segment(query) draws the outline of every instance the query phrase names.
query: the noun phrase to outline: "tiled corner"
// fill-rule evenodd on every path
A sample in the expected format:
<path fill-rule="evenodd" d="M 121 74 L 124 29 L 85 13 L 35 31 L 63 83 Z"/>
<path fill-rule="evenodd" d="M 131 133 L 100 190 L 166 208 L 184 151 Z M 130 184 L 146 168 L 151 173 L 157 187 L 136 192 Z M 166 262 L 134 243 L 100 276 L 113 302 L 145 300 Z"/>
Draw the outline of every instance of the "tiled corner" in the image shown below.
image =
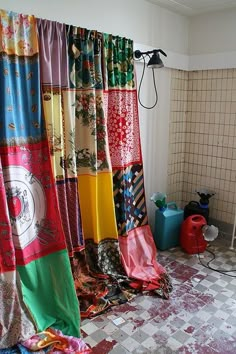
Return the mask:
<path fill-rule="evenodd" d="M 214 70 L 196 71 L 187 73 L 183 71 L 172 70 L 171 101 L 170 114 L 168 176 L 168 200 L 175 201 L 179 206 L 183 206 L 192 200 L 199 200 L 194 190 L 203 187 L 217 192 L 210 202 L 210 214 L 212 218 L 228 223 L 233 224 L 236 205 L 236 102 L 236 79 L 234 75 L 234 69 L 226 69 L 224 70 Z"/>

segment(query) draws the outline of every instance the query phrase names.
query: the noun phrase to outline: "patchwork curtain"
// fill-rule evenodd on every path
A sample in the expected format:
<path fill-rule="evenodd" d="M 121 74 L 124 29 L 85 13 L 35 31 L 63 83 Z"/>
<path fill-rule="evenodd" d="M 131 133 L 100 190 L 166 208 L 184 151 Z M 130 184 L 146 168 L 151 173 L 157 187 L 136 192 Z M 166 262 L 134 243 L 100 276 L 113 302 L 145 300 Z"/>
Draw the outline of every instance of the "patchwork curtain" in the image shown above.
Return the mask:
<path fill-rule="evenodd" d="M 75 137 L 75 119 L 72 119 L 71 115 L 67 115 L 65 110 L 74 102 L 73 94 L 69 89 L 69 78 L 68 53 L 66 25 L 44 20 L 38 20 L 38 34 L 40 49 L 40 61 L 41 81 L 42 99 L 48 139 L 49 145 L 50 155 L 59 206 L 60 215 L 66 240 L 68 251 L 71 256 L 73 252 L 82 250 L 84 246 L 80 216 L 80 208 L 78 194 L 78 186 L 76 166 Z"/>
<path fill-rule="evenodd" d="M 114 255 L 119 259 L 119 254 L 117 250 L 117 232 L 112 189 L 112 174 L 107 135 L 107 107 L 102 74 L 102 38 L 101 34 L 45 20 L 38 20 L 38 27 L 40 43 L 43 101 L 47 131 L 50 144 L 51 160 L 54 167 L 54 176 L 57 187 L 57 192 L 63 225 L 69 251 L 71 255 L 84 248 L 80 218 L 80 207 L 83 224 L 83 233 L 87 249 L 92 249 L 95 245 L 103 248 L 100 252 L 96 252 L 92 255 L 90 250 L 87 254 L 88 259 L 93 258 L 89 266 L 97 273 L 116 271 L 115 263 L 103 257 L 110 257 L 105 248 L 114 249 Z M 98 257 L 95 263 L 93 256 Z M 114 267 L 113 271 L 107 267 Z"/>
<path fill-rule="evenodd" d="M 1 308 L 0 317 L 1 346 L 21 338 L 21 327 L 25 336 L 30 336 L 33 330 L 41 331 L 49 327 L 59 328 L 66 334 L 79 336 L 79 307 L 74 288 L 66 244 L 58 209 L 57 197 L 52 173 L 47 139 L 45 133 L 41 103 L 38 43 L 35 18 L 1 11 L 0 26 L 0 81 L 1 85 L 0 94 L 0 161 L 1 165 L 0 186 L 1 209 L 0 218 L 1 265 L 0 304 Z M 27 318 L 22 322 L 21 313 L 28 313 L 20 304 L 20 300 L 17 294 L 16 273 L 19 273 L 23 300 L 30 312 L 29 316 L 34 325 L 28 323 Z M 28 326 L 29 330 L 24 328 Z"/>
<path fill-rule="evenodd" d="M 132 277 L 132 287 L 136 289 L 155 290 L 162 296 L 168 297 L 169 281 L 164 269 L 156 261 L 156 254 L 152 236 L 147 221 L 139 130 L 137 95 L 135 84 L 133 60 L 133 42 L 128 39 L 44 20 L 38 20 L 38 29 L 40 44 L 41 76 L 45 117 L 55 181 L 63 225 L 69 252 L 72 257 L 72 266 L 76 290 L 80 303 L 82 317 L 92 316 L 110 306 L 111 300 L 120 303 L 132 297 L 132 292 L 123 287 L 125 281 L 130 281 L 127 276 Z M 74 188 L 78 188 L 78 196 Z"/>
<path fill-rule="evenodd" d="M 1 11 L 0 36 L 0 112 L 1 116 L 0 129 L 0 196 L 4 209 L 0 216 L 0 255 L 1 289 L 7 280 L 11 285 L 17 301 L 10 295 L 13 304 L 9 309 L 4 307 L 0 315 L 0 328 L 8 334 L 13 323 L 6 320 L 6 311 L 14 313 L 14 306 L 25 315 L 16 337 L 20 340 L 25 327 L 28 334 L 54 327 L 68 335 L 79 336 L 79 311 L 83 317 L 89 317 L 97 314 L 114 304 L 126 302 L 136 291 L 153 290 L 163 297 L 167 297 L 171 287 L 166 271 L 157 263 L 155 246 L 148 224 L 145 199 L 137 101 L 133 61 L 133 42 L 128 39 L 55 22 Z M 18 272 L 20 281 L 16 282 Z"/>

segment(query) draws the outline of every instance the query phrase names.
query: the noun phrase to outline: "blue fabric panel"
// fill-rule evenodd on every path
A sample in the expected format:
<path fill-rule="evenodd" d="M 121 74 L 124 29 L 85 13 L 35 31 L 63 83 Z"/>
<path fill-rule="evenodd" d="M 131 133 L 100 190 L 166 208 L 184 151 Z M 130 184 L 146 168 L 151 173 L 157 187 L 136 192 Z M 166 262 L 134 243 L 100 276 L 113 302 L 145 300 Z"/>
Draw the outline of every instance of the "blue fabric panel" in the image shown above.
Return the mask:
<path fill-rule="evenodd" d="M 18 141 L 32 142 L 39 139 L 43 135 L 44 129 L 42 118 L 40 91 L 39 64 L 37 56 L 29 58 L 22 58 L 15 56 L 7 56 L 1 55 L 0 60 L 0 141 L 6 141 L 14 143 L 15 138 Z"/>

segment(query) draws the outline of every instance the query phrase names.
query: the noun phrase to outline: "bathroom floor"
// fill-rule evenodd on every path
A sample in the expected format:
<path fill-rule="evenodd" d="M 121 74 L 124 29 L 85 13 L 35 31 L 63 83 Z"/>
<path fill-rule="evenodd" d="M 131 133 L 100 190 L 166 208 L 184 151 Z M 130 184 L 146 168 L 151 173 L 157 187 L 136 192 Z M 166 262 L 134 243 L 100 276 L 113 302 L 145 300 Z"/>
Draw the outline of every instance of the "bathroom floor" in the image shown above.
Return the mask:
<path fill-rule="evenodd" d="M 158 253 L 158 261 L 166 267 L 172 279 L 173 285 L 173 291 L 170 295 L 170 300 L 165 300 L 152 296 L 138 296 L 131 302 L 115 307 L 110 311 L 92 320 L 83 320 L 82 325 L 83 340 L 90 345 L 93 354 L 158 353 L 158 354 L 179 353 L 191 354 L 196 353 L 203 354 L 214 353 L 231 354 L 236 353 L 236 273 L 227 273 L 235 276 L 235 278 L 224 275 L 201 266 L 196 255 L 187 255 L 179 248 Z M 227 242 L 222 238 L 210 244 L 209 249 L 216 254 L 216 259 L 210 265 L 215 268 L 228 270 L 236 269 L 236 250 L 230 250 Z M 212 258 L 206 251 L 200 261 L 205 263 Z"/>

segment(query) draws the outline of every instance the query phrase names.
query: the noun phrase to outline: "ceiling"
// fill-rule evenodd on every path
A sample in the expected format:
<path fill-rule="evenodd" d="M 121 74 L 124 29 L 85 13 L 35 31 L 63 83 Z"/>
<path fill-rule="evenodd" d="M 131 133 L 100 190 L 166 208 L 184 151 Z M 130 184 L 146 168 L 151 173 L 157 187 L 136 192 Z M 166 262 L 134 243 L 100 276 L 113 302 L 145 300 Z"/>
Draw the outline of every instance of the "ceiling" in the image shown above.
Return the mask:
<path fill-rule="evenodd" d="M 219 11 L 225 9 L 236 8 L 236 0 L 146 0 L 148 1 L 170 10 L 186 16 L 192 16 L 209 12 Z"/>

